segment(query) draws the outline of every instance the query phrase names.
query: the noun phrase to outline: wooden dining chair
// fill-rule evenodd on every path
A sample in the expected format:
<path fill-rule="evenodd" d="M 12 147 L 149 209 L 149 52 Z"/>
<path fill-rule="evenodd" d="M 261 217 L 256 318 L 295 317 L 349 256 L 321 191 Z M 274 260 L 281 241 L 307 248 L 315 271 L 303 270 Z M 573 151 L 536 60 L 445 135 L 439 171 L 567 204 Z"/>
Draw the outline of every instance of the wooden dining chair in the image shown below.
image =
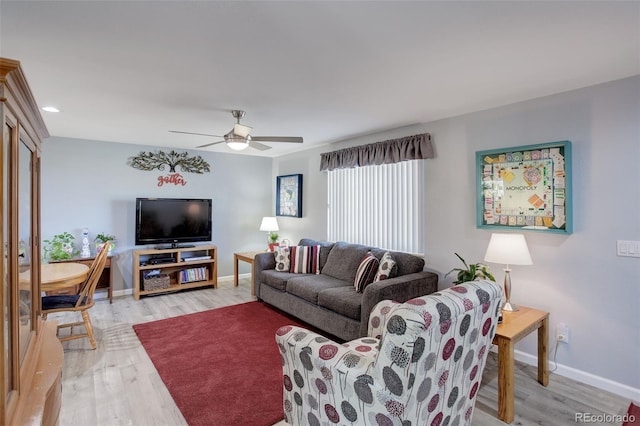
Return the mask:
<path fill-rule="evenodd" d="M 89 338 L 93 350 L 96 349 L 97 345 L 94 335 L 90 317 L 88 311 L 94 304 L 94 293 L 97 285 L 106 263 L 108 250 L 103 248 L 92 263 L 86 280 L 81 286 L 80 293 L 73 295 L 58 295 L 42 297 L 42 316 L 46 319 L 47 315 L 51 313 L 62 312 L 80 312 L 82 317 L 83 321 L 77 322 L 60 324 L 57 326 L 58 332 L 63 328 L 70 328 L 70 334 L 62 337 L 58 335 L 59 341 L 64 341 L 87 337 Z M 87 332 L 80 334 L 73 334 L 73 327 L 83 325 Z"/>

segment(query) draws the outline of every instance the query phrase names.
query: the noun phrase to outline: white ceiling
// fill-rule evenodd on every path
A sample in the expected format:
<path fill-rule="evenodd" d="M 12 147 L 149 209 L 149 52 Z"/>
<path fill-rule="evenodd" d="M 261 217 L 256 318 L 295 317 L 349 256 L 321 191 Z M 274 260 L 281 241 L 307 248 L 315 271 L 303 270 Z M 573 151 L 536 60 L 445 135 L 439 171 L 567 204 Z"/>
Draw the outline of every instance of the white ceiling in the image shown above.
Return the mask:
<path fill-rule="evenodd" d="M 222 135 L 232 128 L 231 108 L 247 110 L 243 124 L 253 126 L 253 135 L 302 136 L 305 144 L 270 143 L 271 151 L 244 150 L 245 154 L 275 156 L 339 140 L 416 123 L 422 123 L 640 74 L 640 2 L 515 2 L 277 1 L 0 1 L 0 56 L 20 60 L 39 105 L 55 105 L 63 111 L 57 114 L 42 112 L 51 136 L 56 136 L 189 149 L 216 139 L 168 133 L 170 129 Z M 206 150 L 232 153 L 223 143 Z"/>

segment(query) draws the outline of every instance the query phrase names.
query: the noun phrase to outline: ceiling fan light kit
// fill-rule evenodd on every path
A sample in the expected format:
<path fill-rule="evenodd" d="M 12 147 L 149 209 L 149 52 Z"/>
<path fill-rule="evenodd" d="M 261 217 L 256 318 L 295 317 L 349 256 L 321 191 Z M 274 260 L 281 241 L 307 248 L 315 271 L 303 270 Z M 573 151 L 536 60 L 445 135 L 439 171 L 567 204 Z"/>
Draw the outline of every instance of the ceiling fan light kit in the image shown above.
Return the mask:
<path fill-rule="evenodd" d="M 240 151 L 249 147 L 264 151 L 272 148 L 270 146 L 262 144 L 256 141 L 296 143 L 303 143 L 303 137 L 265 136 L 258 136 L 252 137 L 250 134 L 252 127 L 241 124 L 240 119 L 244 117 L 245 112 L 241 110 L 232 110 L 231 112 L 237 122 L 231 131 L 222 136 L 223 140 L 198 146 L 195 148 L 203 148 L 225 142 L 229 148 L 233 150 Z M 170 130 L 170 132 L 175 133 L 189 134 L 210 137 L 219 137 L 221 136 L 198 133 Z"/>
<path fill-rule="evenodd" d="M 226 139 L 226 143 L 229 148 L 236 151 L 240 151 L 245 149 L 250 146 L 249 145 L 249 141 L 248 140 L 243 138 L 234 137 L 232 138 Z"/>
<path fill-rule="evenodd" d="M 227 142 L 227 146 L 231 149 L 236 151 L 240 151 L 245 149 L 249 146 L 248 143 L 244 142 Z"/>

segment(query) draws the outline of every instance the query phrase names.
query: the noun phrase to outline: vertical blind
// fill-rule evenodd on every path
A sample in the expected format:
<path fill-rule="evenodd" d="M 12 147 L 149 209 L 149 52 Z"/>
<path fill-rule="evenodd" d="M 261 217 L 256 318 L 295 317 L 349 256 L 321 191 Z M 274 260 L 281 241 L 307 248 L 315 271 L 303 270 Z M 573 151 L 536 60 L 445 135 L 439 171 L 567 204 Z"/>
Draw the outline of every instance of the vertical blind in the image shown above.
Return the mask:
<path fill-rule="evenodd" d="M 328 173 L 328 240 L 333 241 L 345 241 L 378 247 L 392 250 L 416 253 L 424 253 L 424 160 L 413 160 L 395 163 L 351 168 L 335 169 Z"/>

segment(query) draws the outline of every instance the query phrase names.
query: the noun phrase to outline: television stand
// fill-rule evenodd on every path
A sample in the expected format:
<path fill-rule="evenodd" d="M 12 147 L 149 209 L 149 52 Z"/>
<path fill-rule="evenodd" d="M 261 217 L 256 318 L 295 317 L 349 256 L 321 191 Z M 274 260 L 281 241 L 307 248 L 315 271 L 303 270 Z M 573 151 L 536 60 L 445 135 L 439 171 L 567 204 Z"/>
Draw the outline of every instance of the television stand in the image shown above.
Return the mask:
<path fill-rule="evenodd" d="M 188 247 L 144 249 L 133 251 L 133 288 L 135 300 L 139 300 L 141 296 L 172 292 L 188 289 L 211 286 L 217 289 L 217 248 L 214 244 Z M 164 280 L 163 285 L 151 285 L 151 281 L 145 279 L 145 274 L 152 270 L 159 270 Z M 153 259 L 162 261 L 153 264 Z"/>

